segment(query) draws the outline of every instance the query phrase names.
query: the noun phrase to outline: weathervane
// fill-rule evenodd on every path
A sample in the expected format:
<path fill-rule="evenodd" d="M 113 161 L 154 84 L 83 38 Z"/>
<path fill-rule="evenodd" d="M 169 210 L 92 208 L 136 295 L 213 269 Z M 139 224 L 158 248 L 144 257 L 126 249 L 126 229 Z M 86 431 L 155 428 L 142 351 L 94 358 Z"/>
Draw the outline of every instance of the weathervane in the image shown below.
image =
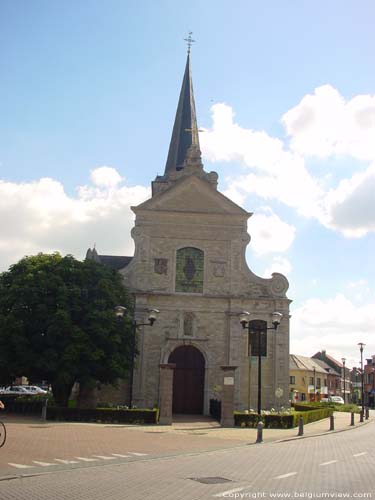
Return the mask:
<path fill-rule="evenodd" d="M 191 36 L 193 32 L 189 31 L 188 37 L 183 39 L 187 42 L 188 51 L 187 52 L 189 56 L 190 52 L 190 51 L 192 43 L 196 42 L 194 41 L 196 40 L 192 39 L 192 36 Z"/>

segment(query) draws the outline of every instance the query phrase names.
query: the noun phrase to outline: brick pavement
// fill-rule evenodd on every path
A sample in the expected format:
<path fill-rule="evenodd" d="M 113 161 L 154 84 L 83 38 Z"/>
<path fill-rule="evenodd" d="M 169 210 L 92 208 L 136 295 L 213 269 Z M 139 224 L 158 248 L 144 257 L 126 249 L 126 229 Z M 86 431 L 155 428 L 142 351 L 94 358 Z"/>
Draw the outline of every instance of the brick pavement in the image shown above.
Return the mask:
<path fill-rule="evenodd" d="M 63 460 L 76 460 L 76 457 L 111 456 L 135 453 L 150 457 L 169 456 L 235 447 L 256 443 L 256 430 L 247 428 L 221 428 L 218 423 L 207 418 L 191 418 L 187 421 L 180 418 L 176 418 L 172 426 L 142 426 L 41 422 L 35 419 L 8 418 L 8 439 L 6 445 L 0 449 L 0 477 L 21 472 L 8 464 L 33 464 L 33 469 L 29 469 L 25 472 L 33 472 L 37 466 L 33 461 L 49 463 L 54 460 Z M 264 442 L 301 439 L 297 434 L 297 429 L 264 429 L 263 434 Z M 303 438 L 332 433 L 329 429 L 329 418 L 324 420 L 305 425 Z M 335 432 L 353 429 L 350 425 L 350 414 L 335 412 Z M 369 421 L 359 424 L 359 415 L 355 415 L 355 428 L 364 425 L 375 418 L 375 412 L 371 412 Z M 97 464 L 82 460 L 77 467 Z M 140 460 L 142 455 L 127 455 L 133 460 Z M 76 466 L 65 464 L 65 468 Z"/>
<path fill-rule="evenodd" d="M 138 500 L 213 499 L 228 491 L 248 493 L 247 498 L 269 498 L 268 492 L 332 492 L 357 493 L 374 491 L 373 463 L 375 456 L 374 428 L 372 419 L 369 425 L 356 425 L 354 432 L 334 433 L 314 439 L 297 439 L 290 442 L 269 443 L 253 446 L 242 446 L 232 449 L 189 454 L 108 466 L 66 471 L 0 482 L 0 497 L 4 500 L 66 500 Z M 173 437 L 188 427 L 179 423 L 179 427 L 169 432 Z M 218 478 L 218 483 L 201 482 L 211 478 Z M 317 430 L 325 432 L 324 426 Z"/>

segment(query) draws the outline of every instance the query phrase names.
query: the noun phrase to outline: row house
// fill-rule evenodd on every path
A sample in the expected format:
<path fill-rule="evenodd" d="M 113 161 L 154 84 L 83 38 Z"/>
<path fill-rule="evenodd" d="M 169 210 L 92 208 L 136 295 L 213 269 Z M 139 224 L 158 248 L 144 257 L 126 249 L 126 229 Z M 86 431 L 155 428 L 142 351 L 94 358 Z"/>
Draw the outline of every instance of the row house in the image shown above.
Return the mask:
<path fill-rule="evenodd" d="M 323 362 L 328 369 L 330 386 L 329 387 L 329 395 L 334 395 L 341 396 L 345 402 L 350 402 L 352 399 L 351 395 L 352 391 L 351 374 L 350 369 L 345 366 L 346 365 L 327 354 L 325 350 L 321 350 L 311 357 L 318 362 Z M 343 357 L 343 362 L 346 360 Z"/>
<path fill-rule="evenodd" d="M 290 402 L 310 401 L 318 401 L 323 397 L 328 397 L 329 392 L 328 367 L 323 363 L 309 357 L 291 354 L 289 368 L 290 368 L 289 375 L 290 375 L 289 386 Z"/>

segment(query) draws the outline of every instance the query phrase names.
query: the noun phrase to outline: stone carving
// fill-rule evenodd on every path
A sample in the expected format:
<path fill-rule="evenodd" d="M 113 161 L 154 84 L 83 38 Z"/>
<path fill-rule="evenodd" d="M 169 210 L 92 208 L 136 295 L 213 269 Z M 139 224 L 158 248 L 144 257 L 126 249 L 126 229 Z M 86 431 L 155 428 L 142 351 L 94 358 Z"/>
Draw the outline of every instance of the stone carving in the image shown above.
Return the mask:
<path fill-rule="evenodd" d="M 161 274 L 167 275 L 168 271 L 168 259 L 164 258 L 155 258 L 154 261 L 154 272 L 158 274 L 163 275 Z"/>
<path fill-rule="evenodd" d="M 224 277 L 226 273 L 226 262 L 216 261 L 212 261 L 212 272 L 215 277 Z"/>
<path fill-rule="evenodd" d="M 184 336 L 193 336 L 193 330 L 194 314 L 189 312 L 184 314 L 183 325 L 183 332 Z"/>
<path fill-rule="evenodd" d="M 281 274 L 277 273 L 273 273 L 272 276 L 271 286 L 270 287 L 272 294 L 279 296 L 284 296 L 289 287 L 289 284 L 287 279 Z"/>

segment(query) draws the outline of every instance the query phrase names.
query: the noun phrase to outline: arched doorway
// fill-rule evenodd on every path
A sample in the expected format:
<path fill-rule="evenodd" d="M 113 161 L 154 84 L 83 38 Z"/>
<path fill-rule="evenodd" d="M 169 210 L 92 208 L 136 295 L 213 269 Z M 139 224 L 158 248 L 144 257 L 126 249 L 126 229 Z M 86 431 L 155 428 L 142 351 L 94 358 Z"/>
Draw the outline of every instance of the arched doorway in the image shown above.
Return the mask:
<path fill-rule="evenodd" d="M 170 355 L 168 362 L 176 364 L 174 372 L 173 387 L 173 413 L 196 414 L 203 414 L 204 387 L 205 365 L 205 360 L 201 352 L 192 345 L 177 347 Z"/>

